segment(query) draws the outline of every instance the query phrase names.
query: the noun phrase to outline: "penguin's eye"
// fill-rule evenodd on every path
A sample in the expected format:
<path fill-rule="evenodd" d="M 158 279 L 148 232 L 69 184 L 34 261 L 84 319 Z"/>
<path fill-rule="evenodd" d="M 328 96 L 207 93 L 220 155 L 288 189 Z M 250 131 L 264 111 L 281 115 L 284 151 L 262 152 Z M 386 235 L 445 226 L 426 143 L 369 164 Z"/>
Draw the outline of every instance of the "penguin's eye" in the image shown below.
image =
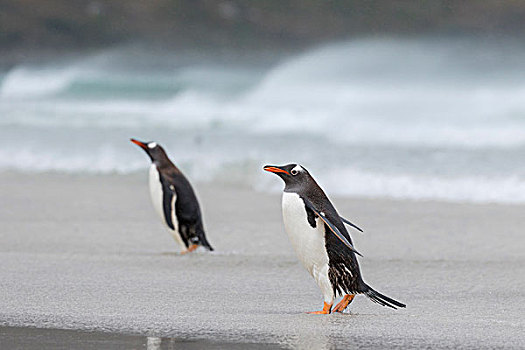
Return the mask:
<path fill-rule="evenodd" d="M 298 171 L 294 169 L 293 169 L 289 172 L 294 176 L 298 174 Z"/>

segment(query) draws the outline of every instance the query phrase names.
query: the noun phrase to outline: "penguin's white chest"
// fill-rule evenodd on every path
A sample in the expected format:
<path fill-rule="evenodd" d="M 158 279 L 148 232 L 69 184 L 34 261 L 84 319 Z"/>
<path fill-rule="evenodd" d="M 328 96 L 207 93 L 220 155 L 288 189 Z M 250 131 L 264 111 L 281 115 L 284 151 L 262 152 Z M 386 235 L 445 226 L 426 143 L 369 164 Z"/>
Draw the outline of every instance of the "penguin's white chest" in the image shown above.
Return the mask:
<path fill-rule="evenodd" d="M 163 194 L 162 185 L 160 179 L 159 173 L 155 164 L 152 164 L 149 171 L 149 184 L 150 194 L 153 206 L 155 210 L 160 217 L 163 222 L 165 221 L 164 213 L 163 208 Z"/>
<path fill-rule="evenodd" d="M 305 207 L 303 200 L 295 193 L 284 192 L 282 200 L 283 219 L 285 228 L 294 249 L 299 259 L 307 270 L 309 271 L 325 294 L 330 293 L 331 287 L 328 278 L 329 261 L 327 252 L 325 246 L 325 233 L 324 224 L 318 217 L 316 220 L 316 227 L 314 228 L 309 224 Z"/>
<path fill-rule="evenodd" d="M 164 198 L 162 184 L 160 180 L 160 176 L 155 164 L 152 164 L 150 168 L 149 175 L 149 182 L 150 194 L 153 206 L 155 210 L 161 218 L 162 222 L 167 223 L 164 212 Z M 174 227 L 174 230 L 169 229 L 175 239 L 181 246 L 182 248 L 186 248 L 185 247 L 184 243 L 178 231 L 178 222 L 175 211 L 175 205 L 177 198 L 176 194 L 173 191 L 170 203 L 167 203 L 170 209 L 169 214 Z"/>

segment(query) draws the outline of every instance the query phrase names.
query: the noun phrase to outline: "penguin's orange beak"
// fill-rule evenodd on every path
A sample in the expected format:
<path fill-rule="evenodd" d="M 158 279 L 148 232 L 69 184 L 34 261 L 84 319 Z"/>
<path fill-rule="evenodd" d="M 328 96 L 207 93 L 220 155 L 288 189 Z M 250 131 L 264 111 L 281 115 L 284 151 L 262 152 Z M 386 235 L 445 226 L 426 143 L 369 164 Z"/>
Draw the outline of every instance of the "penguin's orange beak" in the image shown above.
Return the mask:
<path fill-rule="evenodd" d="M 148 148 L 146 143 L 139 141 L 135 139 L 132 138 L 129 140 L 139 146 L 145 150 L 149 149 Z"/>
<path fill-rule="evenodd" d="M 268 165 L 263 167 L 263 170 L 270 172 L 277 173 L 284 173 L 290 175 L 287 171 L 278 167 L 274 166 L 273 166 Z"/>

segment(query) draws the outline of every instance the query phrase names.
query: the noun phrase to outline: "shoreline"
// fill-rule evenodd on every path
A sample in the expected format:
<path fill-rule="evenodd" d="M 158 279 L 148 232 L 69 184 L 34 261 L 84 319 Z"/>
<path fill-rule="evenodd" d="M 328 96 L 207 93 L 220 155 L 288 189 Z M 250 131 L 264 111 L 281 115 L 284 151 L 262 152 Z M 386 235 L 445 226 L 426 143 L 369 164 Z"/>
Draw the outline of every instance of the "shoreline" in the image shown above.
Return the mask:
<path fill-rule="evenodd" d="M 0 170 L 0 178 L 6 178 L 12 181 L 19 179 L 26 181 L 31 181 L 36 178 L 43 178 L 55 181 L 62 179 L 75 179 L 80 180 L 84 179 L 89 180 L 100 178 L 101 179 L 110 179 L 120 178 L 132 181 L 137 184 L 140 182 L 147 184 L 147 168 L 123 173 L 119 172 L 103 172 L 85 173 L 54 170 L 38 171 L 34 173 L 10 169 L 8 170 Z M 365 196 L 345 195 L 327 193 L 330 198 L 339 201 L 343 201 L 383 202 L 387 202 L 393 205 L 397 203 L 420 204 L 424 205 L 433 203 L 437 205 L 468 206 L 491 207 L 525 207 L 525 203 L 515 202 L 503 202 L 460 200 L 448 200 L 440 198 L 414 198 L 410 197 L 404 198 L 385 196 L 369 197 Z M 249 192 L 258 193 L 262 195 L 281 195 L 281 190 L 277 191 L 273 188 L 267 191 L 245 184 L 234 184 L 227 182 L 202 182 L 192 181 L 192 184 L 197 193 L 201 188 L 205 193 L 220 188 L 224 190 L 239 190 L 242 192 Z"/>

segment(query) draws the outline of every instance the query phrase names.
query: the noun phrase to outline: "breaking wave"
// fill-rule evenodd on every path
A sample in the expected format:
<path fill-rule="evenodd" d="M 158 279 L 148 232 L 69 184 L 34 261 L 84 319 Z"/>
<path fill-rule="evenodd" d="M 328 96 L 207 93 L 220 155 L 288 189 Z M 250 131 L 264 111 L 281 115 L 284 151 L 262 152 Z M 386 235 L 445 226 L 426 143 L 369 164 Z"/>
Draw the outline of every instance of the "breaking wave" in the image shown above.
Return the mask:
<path fill-rule="evenodd" d="M 502 41 L 484 42 L 468 39 L 365 39 L 322 46 L 293 56 L 282 54 L 259 61 L 257 53 L 245 59 L 191 53 L 151 52 L 147 50 L 119 48 L 83 57 L 33 65 L 20 65 L 0 74 L 0 136 L 4 141 L 0 147 L 0 170 L 128 173 L 144 168 L 145 158 L 127 143 L 129 136 L 159 140 L 196 181 L 219 181 L 242 182 L 250 186 L 270 185 L 259 174 L 260 164 L 291 161 L 303 163 L 325 180 L 330 190 L 341 195 L 490 202 L 525 202 L 525 77 L 525 48 L 515 43 Z M 230 172 L 223 173 L 224 164 L 235 165 Z M 349 186 L 336 186 L 342 181 Z"/>

